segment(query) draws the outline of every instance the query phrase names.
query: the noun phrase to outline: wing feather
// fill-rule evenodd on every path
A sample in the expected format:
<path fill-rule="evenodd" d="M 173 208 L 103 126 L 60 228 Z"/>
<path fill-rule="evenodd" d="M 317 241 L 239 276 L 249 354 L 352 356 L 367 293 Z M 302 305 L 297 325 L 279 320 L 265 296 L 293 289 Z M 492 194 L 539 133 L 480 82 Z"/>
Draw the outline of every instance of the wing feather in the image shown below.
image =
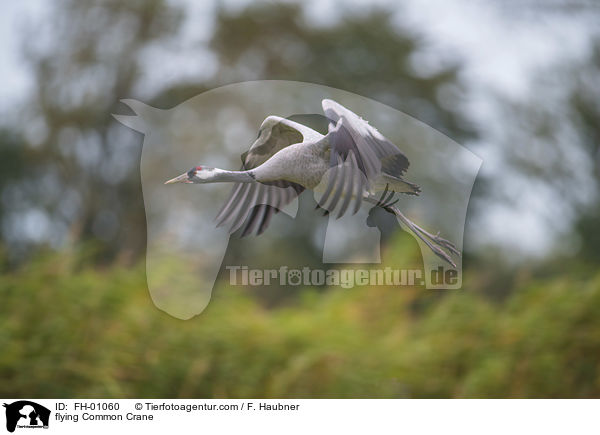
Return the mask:
<path fill-rule="evenodd" d="M 252 211 L 249 216 L 245 227 L 240 237 L 245 237 L 246 235 L 251 234 L 259 221 L 258 217 L 260 212 L 262 216 L 263 208 L 268 206 L 264 205 L 267 201 L 268 195 L 268 190 L 262 185 L 258 188 L 260 196 L 257 203 L 252 209 Z"/>
<path fill-rule="evenodd" d="M 234 232 L 246 222 L 241 234 L 242 238 L 256 230 L 258 235 L 265 231 L 269 224 L 273 215 L 296 198 L 305 189 L 297 184 L 281 180 L 267 184 L 257 182 L 251 183 L 238 183 L 233 187 L 229 197 L 217 215 L 217 226 L 228 224 L 230 233 Z M 247 170 L 255 168 L 265 162 L 273 155 L 282 149 L 290 145 L 301 142 L 309 138 L 319 139 L 323 137 L 319 133 L 303 125 L 287 119 L 271 116 L 265 119 L 261 126 L 258 137 L 249 150 L 242 155 L 242 169 Z"/>
<path fill-rule="evenodd" d="M 335 127 L 340 121 L 343 127 L 342 131 L 334 131 L 339 137 L 336 144 L 341 154 L 352 149 L 356 151 L 359 165 L 362 158 L 364 160 L 367 178 L 373 175 L 372 170 L 380 170 L 391 175 L 398 177 L 404 174 L 410 165 L 408 158 L 392 143 L 375 128 L 353 112 L 334 101 L 325 99 L 322 104 L 325 113 Z"/>

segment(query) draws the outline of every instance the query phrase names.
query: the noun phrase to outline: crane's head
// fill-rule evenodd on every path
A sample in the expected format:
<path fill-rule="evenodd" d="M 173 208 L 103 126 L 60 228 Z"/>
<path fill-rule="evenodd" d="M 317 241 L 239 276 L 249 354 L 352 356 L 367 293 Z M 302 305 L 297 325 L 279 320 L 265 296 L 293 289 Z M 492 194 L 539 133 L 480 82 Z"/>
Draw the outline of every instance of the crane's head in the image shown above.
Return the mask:
<path fill-rule="evenodd" d="M 210 181 L 214 177 L 215 168 L 203 166 L 197 166 L 190 169 L 190 170 L 183 174 L 167 181 L 163 184 L 171 184 L 178 183 L 195 184 L 206 183 Z"/>

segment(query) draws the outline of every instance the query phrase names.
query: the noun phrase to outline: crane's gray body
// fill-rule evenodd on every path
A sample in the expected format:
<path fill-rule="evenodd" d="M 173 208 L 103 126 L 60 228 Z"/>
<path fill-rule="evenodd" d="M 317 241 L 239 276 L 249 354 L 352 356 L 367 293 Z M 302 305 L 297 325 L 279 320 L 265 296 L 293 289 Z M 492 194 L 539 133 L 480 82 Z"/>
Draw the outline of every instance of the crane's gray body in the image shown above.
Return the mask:
<path fill-rule="evenodd" d="M 280 180 L 284 180 L 298 184 L 310 190 L 315 190 L 319 184 L 322 184 L 323 178 L 330 166 L 329 162 L 330 158 L 330 149 L 328 139 L 322 136 L 319 140 L 294 144 L 284 148 L 277 152 L 268 160 L 258 167 L 252 170 L 256 180 L 260 182 L 270 182 Z"/>

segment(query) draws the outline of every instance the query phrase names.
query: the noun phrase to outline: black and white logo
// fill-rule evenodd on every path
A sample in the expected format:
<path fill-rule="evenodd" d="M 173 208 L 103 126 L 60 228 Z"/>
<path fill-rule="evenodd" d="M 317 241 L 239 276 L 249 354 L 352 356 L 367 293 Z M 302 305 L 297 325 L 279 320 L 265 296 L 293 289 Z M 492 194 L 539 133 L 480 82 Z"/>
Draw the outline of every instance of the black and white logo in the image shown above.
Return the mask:
<path fill-rule="evenodd" d="M 21 400 L 8 404 L 4 404 L 6 415 L 6 429 L 10 432 L 14 432 L 16 428 L 36 429 L 37 428 L 48 428 L 51 411 L 45 407 L 34 402 L 25 400 Z"/>

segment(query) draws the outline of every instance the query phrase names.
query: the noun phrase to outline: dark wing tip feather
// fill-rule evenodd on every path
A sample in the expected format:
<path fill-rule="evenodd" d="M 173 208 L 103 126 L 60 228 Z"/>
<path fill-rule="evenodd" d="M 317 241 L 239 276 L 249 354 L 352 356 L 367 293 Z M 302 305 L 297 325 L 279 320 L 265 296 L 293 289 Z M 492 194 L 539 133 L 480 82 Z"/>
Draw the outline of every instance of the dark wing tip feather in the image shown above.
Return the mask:
<path fill-rule="evenodd" d="M 299 185 L 282 181 L 267 184 L 259 183 L 240 183 L 241 187 L 236 185 L 216 219 L 217 227 L 228 225 L 230 234 L 243 227 L 240 237 L 244 237 L 251 234 L 256 230 L 256 235 L 262 234 L 267 228 L 273 215 L 303 192 L 304 188 Z"/>

